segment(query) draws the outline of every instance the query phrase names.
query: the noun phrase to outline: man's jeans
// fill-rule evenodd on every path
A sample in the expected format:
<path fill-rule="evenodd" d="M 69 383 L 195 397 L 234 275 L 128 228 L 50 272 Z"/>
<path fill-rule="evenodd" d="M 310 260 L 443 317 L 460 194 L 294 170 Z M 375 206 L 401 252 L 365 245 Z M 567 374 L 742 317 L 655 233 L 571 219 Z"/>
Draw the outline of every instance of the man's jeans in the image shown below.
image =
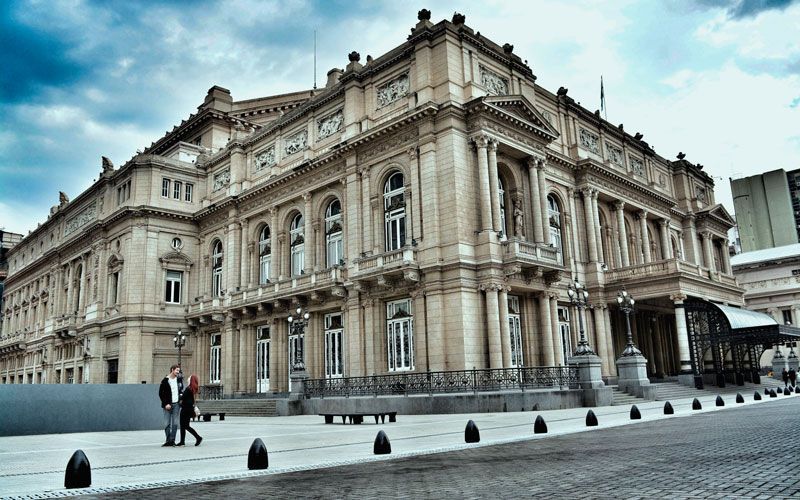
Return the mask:
<path fill-rule="evenodd" d="M 172 403 L 170 412 L 164 409 L 164 417 L 165 427 L 166 441 L 174 443 L 179 423 L 180 406 L 176 403 Z"/>

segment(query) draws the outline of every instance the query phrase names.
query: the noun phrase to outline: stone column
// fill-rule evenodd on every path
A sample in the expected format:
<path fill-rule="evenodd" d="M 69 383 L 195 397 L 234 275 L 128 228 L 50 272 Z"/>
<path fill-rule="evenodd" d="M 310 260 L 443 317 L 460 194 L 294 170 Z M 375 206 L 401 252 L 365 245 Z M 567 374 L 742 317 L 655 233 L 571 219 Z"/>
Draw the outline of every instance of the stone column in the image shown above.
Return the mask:
<path fill-rule="evenodd" d="M 546 163 L 544 159 L 538 163 L 537 169 L 538 179 L 539 195 L 541 206 L 541 213 L 540 215 L 542 219 L 543 229 L 543 244 L 550 245 L 551 241 L 549 227 L 548 202 L 547 199 L 547 183 L 545 175 L 545 169 Z"/>
<path fill-rule="evenodd" d="M 500 210 L 499 187 L 499 179 L 498 174 L 496 153 L 497 149 L 497 141 L 491 139 L 488 143 L 488 164 L 489 174 L 492 221 L 492 227 L 493 231 L 497 232 L 501 231 L 506 232 L 501 223 Z"/>
<path fill-rule="evenodd" d="M 613 334 L 610 318 L 609 308 L 607 306 L 603 311 L 603 319 L 605 327 L 607 347 L 607 351 L 609 360 L 616 359 L 616 355 L 614 347 Z M 616 364 L 609 362 L 609 376 L 615 376 L 617 373 Z"/>
<path fill-rule="evenodd" d="M 630 265 L 630 258 L 628 250 L 628 239 L 627 230 L 625 225 L 624 210 L 625 203 L 621 201 L 617 201 L 615 205 L 617 217 L 619 246 L 622 264 L 623 268 Z"/>
<path fill-rule="evenodd" d="M 81 256 L 81 273 L 78 277 L 80 282 L 79 287 L 79 293 L 77 298 L 78 304 L 77 310 L 79 317 L 83 315 L 85 311 L 86 299 L 88 291 L 87 280 L 89 269 L 88 269 L 90 261 L 85 254 Z M 77 377 L 77 371 L 75 376 Z"/>
<path fill-rule="evenodd" d="M 713 271 L 715 270 L 713 257 L 712 246 L 712 233 L 709 231 L 705 231 L 701 233 L 702 241 L 702 247 L 705 267 Z"/>
<path fill-rule="evenodd" d="M 534 233 L 533 238 L 535 243 L 541 243 L 543 240 L 543 218 L 541 215 L 542 204 L 541 203 L 538 183 L 537 164 L 542 160 L 532 157 L 527 160 L 529 178 L 531 193 L 531 217 L 533 221 L 533 229 Z"/>
<path fill-rule="evenodd" d="M 66 313 L 70 315 L 74 314 L 75 308 L 73 305 L 74 299 L 73 295 L 74 285 L 76 281 L 75 271 L 75 267 L 72 262 L 68 266 L 69 270 L 68 287 L 66 301 L 67 309 Z"/>
<path fill-rule="evenodd" d="M 240 268 L 237 264 L 237 260 L 236 255 L 239 250 L 241 241 L 241 228 L 237 222 L 232 221 L 227 225 L 226 246 L 223 262 L 225 271 L 223 274 L 223 288 L 229 292 L 233 291 L 241 285 L 240 278 Z"/>
<path fill-rule="evenodd" d="M 481 285 L 481 289 L 485 292 L 486 300 L 486 309 L 489 357 L 489 368 L 493 369 L 502 368 L 503 364 L 502 346 L 499 311 L 499 296 L 498 298 L 499 285 L 493 284 Z"/>
<path fill-rule="evenodd" d="M 585 226 L 587 235 L 589 262 L 594 263 L 598 261 L 597 242 L 595 230 L 594 218 L 592 208 L 592 189 L 587 188 L 582 190 L 585 216 Z"/>
<path fill-rule="evenodd" d="M 548 292 L 542 292 L 538 298 L 539 304 L 540 334 L 544 366 L 556 366 L 555 355 L 555 347 L 553 343 L 553 337 L 551 332 L 552 324 L 550 316 L 550 298 Z"/>
<path fill-rule="evenodd" d="M 683 375 L 692 375 L 691 359 L 689 346 L 688 331 L 685 314 L 684 303 L 687 295 L 679 294 L 670 295 L 670 300 L 674 302 L 676 325 L 676 332 L 680 362 L 680 373 Z M 690 385 L 692 383 L 690 378 Z"/>
<path fill-rule="evenodd" d="M 505 368 L 511 367 L 511 345 L 509 319 L 508 308 L 508 292 L 510 288 L 506 286 L 501 286 L 499 290 L 499 318 L 501 335 L 501 339 L 503 366 Z"/>
<path fill-rule="evenodd" d="M 303 193 L 304 207 L 304 268 L 305 274 L 309 275 L 313 273 L 315 262 L 315 237 L 312 224 L 312 196 L 311 192 Z"/>
<path fill-rule="evenodd" d="M 269 209 L 270 217 L 271 256 L 270 269 L 270 282 L 275 283 L 281 279 L 282 265 L 282 244 L 280 236 L 282 232 L 278 226 L 278 206 L 274 206 Z"/>
<path fill-rule="evenodd" d="M 608 351 L 608 345 L 606 337 L 607 333 L 605 327 L 605 318 L 604 318 L 606 306 L 605 304 L 599 304 L 594 306 L 593 311 L 594 318 L 595 336 L 598 356 L 601 358 L 601 370 L 604 376 L 609 376 L 609 368 L 611 361 Z"/>
<path fill-rule="evenodd" d="M 248 355 L 249 339 L 251 335 L 251 327 L 242 325 L 240 324 L 238 330 L 238 377 L 237 390 L 242 393 L 247 392 L 248 370 Z"/>
<path fill-rule="evenodd" d="M 605 262 L 605 259 L 602 251 L 603 247 L 602 240 L 602 232 L 600 224 L 600 218 L 598 204 L 599 190 L 593 190 L 592 195 L 592 204 L 593 220 L 595 228 L 596 246 L 597 247 L 598 261 Z"/>
<path fill-rule="evenodd" d="M 558 293 L 549 293 L 550 319 L 551 323 L 550 328 L 550 335 L 553 340 L 554 350 L 554 359 L 556 365 L 564 365 L 566 361 L 563 356 L 561 338 L 558 325 Z"/>
<path fill-rule="evenodd" d="M 727 275 L 731 275 L 732 271 L 730 259 L 729 248 L 728 250 L 729 240 L 726 238 L 722 238 L 722 265 L 723 273 Z"/>
<path fill-rule="evenodd" d="M 695 222 L 695 216 L 691 214 L 687 216 L 688 222 L 688 231 L 684 232 L 686 240 L 689 244 L 688 251 L 692 258 L 694 263 L 701 267 L 702 267 L 702 262 L 697 245 L 697 232 Z"/>
<path fill-rule="evenodd" d="M 358 171 L 361 175 L 361 196 L 362 204 L 361 213 L 362 225 L 361 227 L 363 242 L 362 252 L 371 252 L 373 244 L 372 239 L 372 213 L 370 199 L 371 195 L 370 184 L 370 174 L 369 167 L 363 167 Z"/>
<path fill-rule="evenodd" d="M 364 331 L 367 332 L 364 336 L 364 350 L 366 354 L 364 362 L 364 374 L 368 376 L 376 373 L 376 368 L 381 365 L 377 362 L 376 355 L 376 349 L 374 343 L 376 341 L 380 343 L 380 337 L 376 338 L 370 333 L 374 332 L 374 307 L 375 299 L 371 298 L 363 298 L 360 303 L 363 319 Z M 418 342 L 414 342 L 415 347 Z"/>
<path fill-rule="evenodd" d="M 244 218 L 240 223 L 241 242 L 240 275 L 240 281 L 242 288 L 244 288 L 251 285 L 251 281 L 252 273 L 250 273 L 250 248 L 248 232 L 249 234 L 249 222 Z"/>
<path fill-rule="evenodd" d="M 673 258 L 671 250 L 672 246 L 671 241 L 669 230 L 669 219 L 663 219 L 660 221 L 661 237 L 661 247 L 662 257 L 664 260 Z"/>
<path fill-rule="evenodd" d="M 640 224 L 641 240 L 642 249 L 642 253 L 644 257 L 644 262 L 648 263 L 652 262 L 652 257 L 650 245 L 650 241 L 647 224 L 647 216 L 648 214 L 646 210 L 642 210 L 638 215 Z"/>
<path fill-rule="evenodd" d="M 476 145 L 479 180 L 479 193 L 481 220 L 481 231 L 486 231 L 491 229 L 493 220 L 491 208 L 492 207 L 491 188 L 491 182 L 488 169 L 488 156 L 487 152 L 488 140 L 485 136 L 479 136 L 473 139 Z"/>

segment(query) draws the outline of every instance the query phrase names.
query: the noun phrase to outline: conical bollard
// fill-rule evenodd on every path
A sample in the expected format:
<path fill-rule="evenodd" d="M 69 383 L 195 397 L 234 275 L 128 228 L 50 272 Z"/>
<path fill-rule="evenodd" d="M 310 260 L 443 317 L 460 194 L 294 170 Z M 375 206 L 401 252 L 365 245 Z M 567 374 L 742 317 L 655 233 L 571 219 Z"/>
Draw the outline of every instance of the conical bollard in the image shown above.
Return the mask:
<path fill-rule="evenodd" d="M 375 455 L 390 454 L 391 452 L 391 446 L 389 440 L 384 431 L 380 430 L 375 439 L 373 450 Z"/>
<path fill-rule="evenodd" d="M 668 401 L 664 404 L 664 408 L 663 413 L 666 415 L 670 415 L 674 414 L 674 410 L 670 402 Z"/>
<path fill-rule="evenodd" d="M 466 426 L 465 431 L 465 443 L 476 443 L 480 442 L 480 437 L 479 430 L 473 420 L 469 420 Z"/>
<path fill-rule="evenodd" d="M 737 393 L 736 399 L 736 403 L 739 404 L 744 403 L 744 399 L 741 393 Z"/>
<path fill-rule="evenodd" d="M 692 409 L 695 410 L 701 410 L 702 408 L 702 406 L 700 402 L 697 398 L 694 398 L 692 405 Z"/>
<path fill-rule="evenodd" d="M 260 438 L 256 438 L 251 445 L 248 455 L 248 470 L 259 470 L 268 468 L 268 453 L 266 447 Z"/>
<path fill-rule="evenodd" d="M 783 393 L 786 397 L 787 396 L 791 395 L 792 393 L 789 389 L 788 387 L 785 387 Z"/>
<path fill-rule="evenodd" d="M 536 419 L 534 425 L 534 433 L 537 434 L 547 433 L 548 429 L 544 419 L 540 414 Z"/>
<path fill-rule="evenodd" d="M 641 419 L 641 415 L 640 411 L 636 405 L 633 405 L 630 411 L 630 419 L 633 420 L 637 420 Z"/>
<path fill-rule="evenodd" d="M 64 485 L 66 489 L 83 488 L 91 487 L 91 467 L 87 457 L 82 450 L 78 449 L 71 457 L 66 468 Z"/>
<path fill-rule="evenodd" d="M 770 398 L 776 398 L 777 396 L 776 392 L 773 388 L 769 393 Z"/>
<path fill-rule="evenodd" d="M 764 391 L 764 395 L 770 395 L 770 390 L 767 388 L 765 388 Z"/>
<path fill-rule="evenodd" d="M 725 405 L 725 403 L 723 399 L 722 399 L 720 395 L 717 395 L 715 402 L 715 405 L 718 407 L 724 407 Z"/>
<path fill-rule="evenodd" d="M 762 397 L 761 395 L 757 390 L 754 394 L 754 400 L 758 401 L 762 399 Z"/>
<path fill-rule="evenodd" d="M 795 388 L 795 392 L 796 394 L 800 394 L 800 386 L 796 386 Z"/>
<path fill-rule="evenodd" d="M 598 421 L 596 416 L 592 410 L 590 409 L 587 414 L 586 417 L 586 426 L 596 426 L 598 425 Z"/>

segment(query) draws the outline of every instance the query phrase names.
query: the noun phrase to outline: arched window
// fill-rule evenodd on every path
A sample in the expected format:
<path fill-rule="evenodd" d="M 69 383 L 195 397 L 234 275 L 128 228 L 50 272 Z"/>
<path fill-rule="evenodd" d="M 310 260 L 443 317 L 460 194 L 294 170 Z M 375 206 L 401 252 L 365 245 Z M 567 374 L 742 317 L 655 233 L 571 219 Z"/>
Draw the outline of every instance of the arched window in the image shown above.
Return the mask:
<path fill-rule="evenodd" d="M 259 283 L 264 284 L 269 283 L 271 259 L 271 235 L 269 226 L 265 225 L 260 232 L 259 237 Z"/>
<path fill-rule="evenodd" d="M 501 240 L 507 239 L 506 219 L 505 196 L 505 192 L 503 183 L 501 178 L 498 176 L 498 192 L 500 211 L 500 227 L 501 231 L 499 236 Z"/>
<path fill-rule="evenodd" d="M 290 260 L 292 276 L 298 276 L 304 273 L 304 220 L 302 214 L 297 214 L 292 220 L 290 227 Z"/>
<path fill-rule="evenodd" d="M 405 246 L 406 232 L 406 216 L 404 191 L 405 191 L 403 174 L 399 172 L 394 172 L 386 182 L 384 186 L 384 209 L 385 225 L 386 251 L 390 251 L 397 250 Z"/>
<path fill-rule="evenodd" d="M 547 195 L 549 228 L 551 244 L 556 249 L 557 253 L 558 262 L 563 264 L 563 258 L 562 235 L 561 230 L 562 224 L 560 207 L 556 198 L 552 195 Z"/>
<path fill-rule="evenodd" d="M 339 199 L 333 201 L 327 206 L 325 217 L 326 250 L 327 266 L 330 267 L 343 263 L 343 239 L 341 205 Z"/>
<path fill-rule="evenodd" d="M 211 264 L 212 262 L 212 297 L 222 297 L 222 280 L 223 258 L 223 249 L 221 241 L 217 240 L 216 241 L 213 246 Z"/>

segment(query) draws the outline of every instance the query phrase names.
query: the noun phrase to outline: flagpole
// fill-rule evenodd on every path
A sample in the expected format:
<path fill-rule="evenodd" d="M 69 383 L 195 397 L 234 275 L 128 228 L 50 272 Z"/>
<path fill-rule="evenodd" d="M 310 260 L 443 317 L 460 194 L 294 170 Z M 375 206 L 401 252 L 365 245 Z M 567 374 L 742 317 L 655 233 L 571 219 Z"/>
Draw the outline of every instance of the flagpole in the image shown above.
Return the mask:
<path fill-rule="evenodd" d="M 604 118 L 607 122 L 607 107 L 606 107 L 604 91 L 603 77 L 601 74 L 601 87 L 600 91 L 601 111 L 603 112 Z"/>

